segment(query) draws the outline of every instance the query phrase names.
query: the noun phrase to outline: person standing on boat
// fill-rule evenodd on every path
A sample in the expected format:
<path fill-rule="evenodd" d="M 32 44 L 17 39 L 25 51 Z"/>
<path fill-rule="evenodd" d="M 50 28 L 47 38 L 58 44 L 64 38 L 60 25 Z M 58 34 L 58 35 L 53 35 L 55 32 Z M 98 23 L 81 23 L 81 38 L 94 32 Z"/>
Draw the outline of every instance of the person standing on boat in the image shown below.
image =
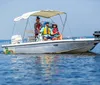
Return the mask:
<path fill-rule="evenodd" d="M 34 25 L 35 33 L 35 38 L 37 38 L 37 37 L 40 32 L 42 25 L 40 22 L 40 17 L 38 16 L 37 15 L 36 22 Z"/>
<path fill-rule="evenodd" d="M 52 30 L 49 26 L 49 22 L 45 22 L 44 25 L 45 25 L 40 31 L 40 33 L 42 33 L 44 41 L 45 40 L 51 39 L 51 41 L 53 37 L 51 35 L 53 34 Z"/>

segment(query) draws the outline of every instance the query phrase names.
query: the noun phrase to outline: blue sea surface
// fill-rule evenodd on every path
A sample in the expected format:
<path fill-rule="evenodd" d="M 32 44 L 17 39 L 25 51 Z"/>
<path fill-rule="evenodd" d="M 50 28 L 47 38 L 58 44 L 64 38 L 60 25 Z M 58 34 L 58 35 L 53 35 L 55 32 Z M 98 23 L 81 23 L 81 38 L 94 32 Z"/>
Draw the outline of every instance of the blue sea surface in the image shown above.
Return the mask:
<path fill-rule="evenodd" d="M 83 54 L 34 54 L 28 55 L 30 54 L 25 55 L 21 54 L 13 55 L 6 55 L 2 53 L 2 49 L 0 48 L 1 53 L 0 56 L 0 85 L 100 85 L 100 49 L 100 45 L 98 44 L 92 51 L 99 54 L 90 54 L 92 53 L 85 54 L 81 53 Z M 8 42 L 1 42 L 0 45 L 7 43 Z"/>

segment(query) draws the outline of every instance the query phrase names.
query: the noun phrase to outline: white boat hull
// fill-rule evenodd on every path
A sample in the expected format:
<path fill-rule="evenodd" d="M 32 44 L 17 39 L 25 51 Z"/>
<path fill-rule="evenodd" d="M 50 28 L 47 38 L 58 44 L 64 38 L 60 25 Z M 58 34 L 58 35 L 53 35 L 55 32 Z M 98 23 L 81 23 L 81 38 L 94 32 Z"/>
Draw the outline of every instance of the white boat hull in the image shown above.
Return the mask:
<path fill-rule="evenodd" d="M 96 44 L 100 42 L 93 39 L 84 40 L 80 39 L 82 40 L 76 40 L 70 39 L 68 40 L 62 40 L 48 41 L 33 42 L 27 43 L 13 44 L 8 45 L 4 45 L 2 46 L 4 53 L 8 54 L 9 53 L 17 54 L 24 53 L 30 54 L 35 53 L 75 53 L 84 52 L 88 52 L 93 48 L 95 47 L 95 42 Z"/>

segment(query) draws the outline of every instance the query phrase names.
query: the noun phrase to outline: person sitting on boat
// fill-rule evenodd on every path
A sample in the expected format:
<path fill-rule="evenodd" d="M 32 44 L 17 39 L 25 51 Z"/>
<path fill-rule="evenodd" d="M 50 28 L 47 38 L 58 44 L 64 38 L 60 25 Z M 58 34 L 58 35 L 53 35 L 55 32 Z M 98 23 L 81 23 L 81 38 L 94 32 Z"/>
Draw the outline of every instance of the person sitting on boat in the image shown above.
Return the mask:
<path fill-rule="evenodd" d="M 36 21 L 35 25 L 34 23 L 35 34 L 35 38 L 37 38 L 37 37 L 40 32 L 42 25 L 40 22 L 40 17 L 37 16 Z"/>
<path fill-rule="evenodd" d="M 53 40 L 61 40 L 62 38 L 62 36 L 59 31 L 58 28 L 57 24 L 52 24 L 52 28 L 53 36 Z"/>
<path fill-rule="evenodd" d="M 52 32 L 52 30 L 49 26 L 49 22 L 45 22 L 44 25 L 45 25 L 40 31 L 40 33 L 42 33 L 44 41 L 45 40 L 51 39 L 51 41 L 53 37 L 50 35 L 54 34 Z"/>

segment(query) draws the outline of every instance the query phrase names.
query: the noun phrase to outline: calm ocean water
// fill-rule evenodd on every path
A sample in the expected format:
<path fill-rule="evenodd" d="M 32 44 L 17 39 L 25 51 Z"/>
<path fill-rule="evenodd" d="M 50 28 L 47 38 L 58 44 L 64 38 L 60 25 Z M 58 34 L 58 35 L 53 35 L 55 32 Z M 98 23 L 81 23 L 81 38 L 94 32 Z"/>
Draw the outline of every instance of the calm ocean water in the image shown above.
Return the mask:
<path fill-rule="evenodd" d="M 100 49 L 100 45 L 97 45 L 96 48 L 94 48 L 93 52 L 99 53 L 97 54 L 61 54 L 43 54 L 25 55 L 20 54 L 18 55 L 6 55 L 1 53 L 0 56 L 0 85 L 100 85 Z M 7 42 L 1 42 L 0 45 L 5 43 Z M 2 51 L 1 47 L 0 49 L 0 53 Z"/>

